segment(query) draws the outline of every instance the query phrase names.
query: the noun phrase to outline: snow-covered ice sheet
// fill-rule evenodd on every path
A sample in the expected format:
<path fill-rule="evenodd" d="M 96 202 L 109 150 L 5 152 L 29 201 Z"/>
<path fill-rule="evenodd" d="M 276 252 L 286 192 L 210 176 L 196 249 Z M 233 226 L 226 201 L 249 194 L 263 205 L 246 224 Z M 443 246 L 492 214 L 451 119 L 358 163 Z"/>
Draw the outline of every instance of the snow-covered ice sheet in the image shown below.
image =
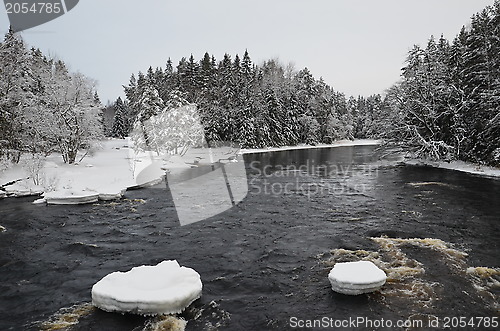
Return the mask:
<path fill-rule="evenodd" d="M 179 313 L 201 296 L 202 284 L 199 274 L 191 268 L 181 267 L 175 259 L 162 262 L 155 266 L 142 266 L 133 268 L 127 272 L 114 272 L 106 276 L 94 285 L 92 289 L 92 301 L 94 305 L 103 310 L 110 312 L 132 313 L 148 315 Z"/>

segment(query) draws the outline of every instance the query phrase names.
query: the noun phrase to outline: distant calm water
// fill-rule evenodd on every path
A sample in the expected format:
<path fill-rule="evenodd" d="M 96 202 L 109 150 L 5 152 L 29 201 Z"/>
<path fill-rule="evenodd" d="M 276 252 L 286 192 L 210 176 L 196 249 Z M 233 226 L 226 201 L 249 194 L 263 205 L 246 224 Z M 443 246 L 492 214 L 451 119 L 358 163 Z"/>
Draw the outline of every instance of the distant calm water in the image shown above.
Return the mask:
<path fill-rule="evenodd" d="M 180 316 L 188 320 L 187 330 L 289 330 L 296 326 L 317 321 L 336 323 L 361 317 L 366 323 L 354 328 L 346 324 L 336 330 L 370 330 L 378 328 L 366 324 L 381 321 L 422 321 L 424 328 L 431 321 L 439 321 L 441 330 L 447 320 L 450 327 L 462 316 L 477 324 L 475 317 L 498 317 L 498 280 L 500 231 L 500 180 L 480 177 L 458 172 L 427 167 L 389 165 L 379 162 L 373 145 L 251 154 L 245 156 L 250 191 L 246 199 L 236 207 L 204 221 L 180 227 L 168 188 L 163 184 L 152 188 L 126 192 L 126 199 L 117 202 L 80 206 L 49 206 L 31 205 L 34 198 L 0 199 L 0 224 L 8 230 L 0 234 L 0 330 L 29 330 L 54 329 L 68 323 L 73 325 L 71 330 L 145 330 L 152 319 L 139 316 L 106 313 L 90 307 L 90 290 L 92 285 L 108 273 L 118 270 L 125 271 L 142 264 L 156 264 L 164 260 L 173 259 L 200 272 L 204 286 L 202 297 Z M 334 262 L 371 259 L 389 273 L 389 281 L 380 292 L 353 297 L 332 293 L 327 276 Z M 470 324 L 460 330 L 484 330 Z M 309 330 L 320 329 L 311 324 Z"/>

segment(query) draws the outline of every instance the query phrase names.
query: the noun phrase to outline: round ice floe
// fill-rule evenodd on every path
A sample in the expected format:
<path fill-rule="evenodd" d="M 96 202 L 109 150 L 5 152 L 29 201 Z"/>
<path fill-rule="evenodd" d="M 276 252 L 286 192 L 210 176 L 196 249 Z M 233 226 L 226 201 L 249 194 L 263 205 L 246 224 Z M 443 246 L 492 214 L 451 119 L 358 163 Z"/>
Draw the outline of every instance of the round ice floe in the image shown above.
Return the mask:
<path fill-rule="evenodd" d="M 142 266 L 133 268 L 127 272 L 114 272 L 106 276 L 94 285 L 92 289 L 92 301 L 94 305 L 103 310 L 110 312 L 126 312 L 147 315 L 179 313 L 201 296 L 202 284 L 199 274 L 193 269 L 180 266 L 175 260 L 161 262 L 155 266 Z"/>
<path fill-rule="evenodd" d="M 378 268 L 376 265 L 369 261 L 360 261 L 354 262 L 337 263 L 329 273 L 328 277 L 334 291 L 337 292 L 350 295 L 355 295 L 372 292 L 378 290 L 381 286 L 385 284 L 387 277 L 384 271 Z"/>

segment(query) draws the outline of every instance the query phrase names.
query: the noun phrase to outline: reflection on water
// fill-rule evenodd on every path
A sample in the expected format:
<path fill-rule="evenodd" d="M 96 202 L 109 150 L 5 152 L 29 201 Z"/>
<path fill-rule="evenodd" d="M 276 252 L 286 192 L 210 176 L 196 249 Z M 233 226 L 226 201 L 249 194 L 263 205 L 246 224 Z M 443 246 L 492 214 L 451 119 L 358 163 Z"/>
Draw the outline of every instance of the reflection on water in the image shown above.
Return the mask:
<path fill-rule="evenodd" d="M 72 324 L 71 330 L 148 330 L 186 322 L 185 330 L 290 330 L 290 319 L 319 319 L 326 317 L 340 320 L 359 317 L 392 320 L 419 319 L 423 321 L 445 316 L 498 316 L 499 248 L 500 181 L 447 170 L 416 166 L 380 165 L 374 156 L 373 147 L 360 146 L 253 154 L 245 156 L 249 193 L 239 204 L 206 220 L 184 226 L 180 225 L 170 190 L 165 184 L 126 193 L 126 198 L 117 202 L 80 206 L 34 206 L 29 198 L 0 200 L 0 224 L 8 230 L 0 233 L 0 330 L 34 330 Z M 179 316 L 155 318 L 107 313 L 89 306 L 91 286 L 109 272 L 130 270 L 134 266 L 157 263 L 172 258 L 200 273 L 204 285 L 202 297 Z M 369 259 L 388 272 L 389 280 L 380 292 L 352 297 L 332 292 L 327 276 L 334 262 Z"/>

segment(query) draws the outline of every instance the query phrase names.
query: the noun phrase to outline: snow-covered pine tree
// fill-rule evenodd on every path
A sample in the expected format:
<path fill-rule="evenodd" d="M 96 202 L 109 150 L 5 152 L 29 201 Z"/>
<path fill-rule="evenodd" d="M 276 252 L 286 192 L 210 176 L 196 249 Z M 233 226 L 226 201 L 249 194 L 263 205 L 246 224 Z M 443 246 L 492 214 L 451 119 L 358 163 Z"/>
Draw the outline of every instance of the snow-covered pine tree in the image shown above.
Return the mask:
<path fill-rule="evenodd" d="M 127 121 L 127 111 L 125 106 L 121 98 L 122 97 L 118 97 L 113 106 L 115 110 L 115 114 L 113 118 L 112 131 L 112 137 L 120 138 L 122 139 L 128 135 Z"/>
<path fill-rule="evenodd" d="M 464 54 L 465 67 L 463 73 L 466 97 L 468 104 L 467 114 L 464 119 L 470 123 L 468 130 L 472 133 L 467 139 L 467 157 L 475 161 L 494 161 L 494 151 L 500 147 L 500 138 L 495 134 L 500 131 L 497 118 L 500 107 L 500 62 L 499 55 L 500 48 L 499 29 L 500 15 L 500 1 L 496 0 L 494 6 L 488 6 L 481 12 L 473 16 L 470 31 L 466 40 L 466 50 Z"/>
<path fill-rule="evenodd" d="M 23 147 L 21 134 L 22 130 L 22 119 L 24 111 L 24 106 L 29 100 L 29 95 L 31 80 L 30 78 L 29 55 L 22 38 L 11 29 L 5 35 L 4 41 L 0 45 L 0 155 L 3 155 L 18 163 Z"/>

